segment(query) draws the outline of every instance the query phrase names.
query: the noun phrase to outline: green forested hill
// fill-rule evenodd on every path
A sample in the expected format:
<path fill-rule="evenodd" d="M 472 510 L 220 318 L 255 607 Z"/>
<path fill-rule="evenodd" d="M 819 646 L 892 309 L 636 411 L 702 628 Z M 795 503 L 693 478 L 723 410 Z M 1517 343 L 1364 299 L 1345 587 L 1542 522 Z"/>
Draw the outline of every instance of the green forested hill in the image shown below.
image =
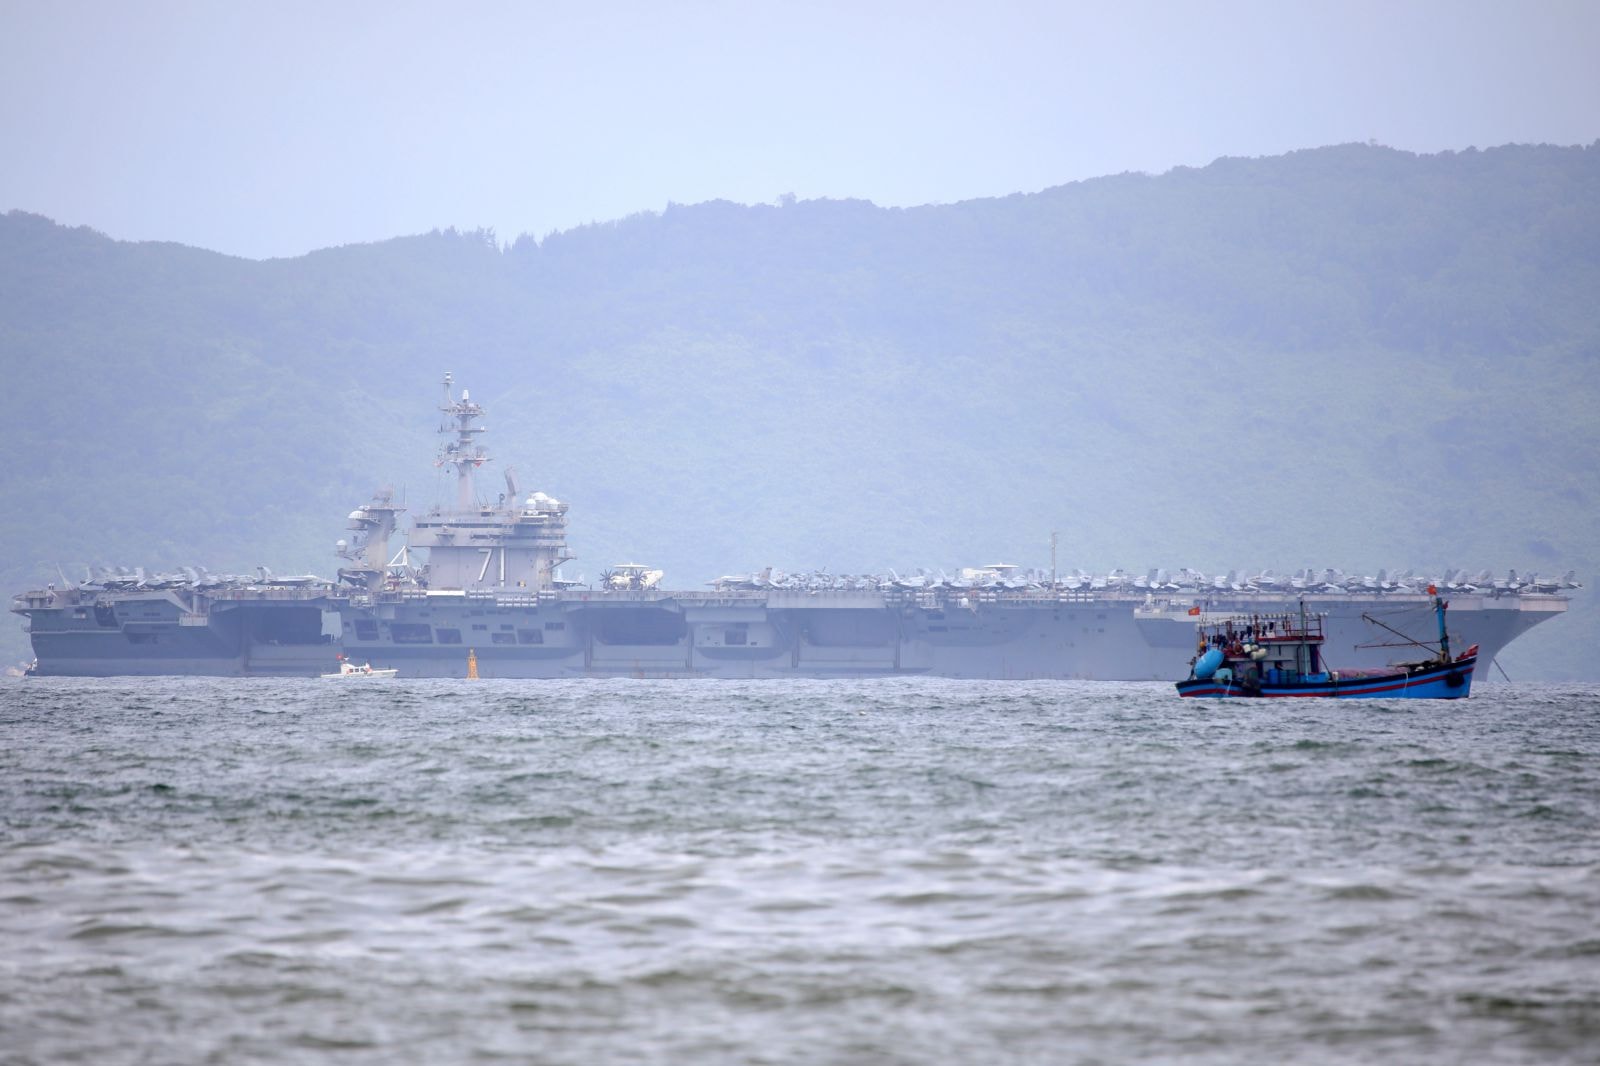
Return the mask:
<path fill-rule="evenodd" d="M 894 211 L 851 200 L 682 206 L 500 247 L 490 234 L 441 233 L 258 263 L 167 244 L 128 244 L 17 212 L 0 218 L 0 353 L 6 373 L 1 578 L 9 591 L 91 563 L 327 572 L 346 512 L 381 482 L 403 487 L 413 507 L 433 501 L 437 382 L 446 368 L 490 409 L 491 449 L 522 481 L 571 502 L 572 573 L 594 574 L 625 557 L 666 567 L 672 585 L 758 568 L 860 570 L 1007 561 L 1047 565 L 1049 531 L 1060 530 L 1062 566 L 1228 569 L 1467 567 L 1580 573 L 1573 614 L 1539 629 L 1504 658 L 1512 677 L 1599 677 L 1600 614 L 1591 605 L 1600 552 L 1600 148 L 1513 147 L 1431 156 L 1343 145 L 1150 176 L 1122 175 L 999 199 Z M 19 626 L 6 626 L 0 657 L 25 658 Z"/>

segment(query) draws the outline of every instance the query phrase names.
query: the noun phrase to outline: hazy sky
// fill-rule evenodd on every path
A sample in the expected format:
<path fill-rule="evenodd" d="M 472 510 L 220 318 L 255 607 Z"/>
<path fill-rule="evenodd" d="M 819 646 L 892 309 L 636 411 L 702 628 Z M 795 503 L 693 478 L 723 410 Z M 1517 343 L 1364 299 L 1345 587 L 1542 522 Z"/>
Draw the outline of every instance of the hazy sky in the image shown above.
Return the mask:
<path fill-rule="evenodd" d="M 1600 0 L 1372 0 L 1187 3 L 827 2 L 485 3 L 0 0 L 0 210 L 20 208 L 126 239 L 167 239 L 257 258 L 435 229 L 493 227 L 503 240 L 700 200 L 772 201 L 784 193 L 909 205 L 1031 191 L 1087 177 L 1361 140 L 1422 152 L 1517 142 L 1590 143 L 1600 138 Z"/>

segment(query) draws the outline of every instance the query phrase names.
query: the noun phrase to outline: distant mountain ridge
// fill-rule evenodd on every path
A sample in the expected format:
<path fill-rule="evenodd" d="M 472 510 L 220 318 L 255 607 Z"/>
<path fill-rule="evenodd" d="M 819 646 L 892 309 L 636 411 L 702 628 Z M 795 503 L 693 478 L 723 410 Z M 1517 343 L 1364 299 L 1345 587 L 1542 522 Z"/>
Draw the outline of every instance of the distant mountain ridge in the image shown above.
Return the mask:
<path fill-rule="evenodd" d="M 343 515 L 381 482 L 404 487 L 413 508 L 436 498 L 432 453 L 437 379 L 447 368 L 489 408 L 490 450 L 527 485 L 571 501 L 572 573 L 592 576 L 625 557 L 666 567 L 670 585 L 761 568 L 858 570 L 1047 561 L 1049 532 L 1061 531 L 1061 564 L 1096 569 L 1443 568 L 1599 573 L 1600 441 L 1593 414 L 1600 383 L 1600 147 L 1514 147 L 1426 156 L 1349 144 L 1166 173 L 1098 178 L 1032 194 L 902 210 L 844 201 L 679 206 L 499 247 L 492 234 L 443 232 L 259 263 L 165 243 L 124 243 L 16 211 L 0 217 L 0 351 L 10 372 L 1 402 L 12 439 L 0 528 L 0 577 L 11 592 L 89 563 L 331 572 Z M 1532 676 L 1600 676 L 1582 653 L 1600 634 L 1588 589 L 1568 617 L 1536 631 L 1506 659 Z M 0 656 L 22 658 L 20 632 Z"/>

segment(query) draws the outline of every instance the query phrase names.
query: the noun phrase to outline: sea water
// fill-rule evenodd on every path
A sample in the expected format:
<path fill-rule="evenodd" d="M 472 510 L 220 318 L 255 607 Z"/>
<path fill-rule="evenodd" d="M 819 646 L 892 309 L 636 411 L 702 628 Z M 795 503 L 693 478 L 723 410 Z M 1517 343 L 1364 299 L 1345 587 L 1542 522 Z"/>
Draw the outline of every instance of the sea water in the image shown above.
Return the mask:
<path fill-rule="evenodd" d="M 69 1063 L 1503 1063 L 1600 1061 L 1600 686 L 1480 684 L 1469 701 L 1183 701 L 1165 684 L 914 681 L 779 682 L 31 679 L 0 684 L 0 1063 Z"/>

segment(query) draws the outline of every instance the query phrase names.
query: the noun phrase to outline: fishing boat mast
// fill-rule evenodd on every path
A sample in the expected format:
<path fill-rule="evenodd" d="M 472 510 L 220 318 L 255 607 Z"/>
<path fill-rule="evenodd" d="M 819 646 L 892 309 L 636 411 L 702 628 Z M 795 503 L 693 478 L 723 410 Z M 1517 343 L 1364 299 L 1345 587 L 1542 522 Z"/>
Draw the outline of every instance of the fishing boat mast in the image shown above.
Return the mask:
<path fill-rule="evenodd" d="M 1445 612 L 1448 605 L 1438 593 L 1437 587 L 1429 584 L 1428 591 L 1434 598 L 1434 603 L 1439 633 L 1440 656 L 1441 662 L 1447 662 L 1451 659 L 1448 634 L 1445 619 Z"/>

